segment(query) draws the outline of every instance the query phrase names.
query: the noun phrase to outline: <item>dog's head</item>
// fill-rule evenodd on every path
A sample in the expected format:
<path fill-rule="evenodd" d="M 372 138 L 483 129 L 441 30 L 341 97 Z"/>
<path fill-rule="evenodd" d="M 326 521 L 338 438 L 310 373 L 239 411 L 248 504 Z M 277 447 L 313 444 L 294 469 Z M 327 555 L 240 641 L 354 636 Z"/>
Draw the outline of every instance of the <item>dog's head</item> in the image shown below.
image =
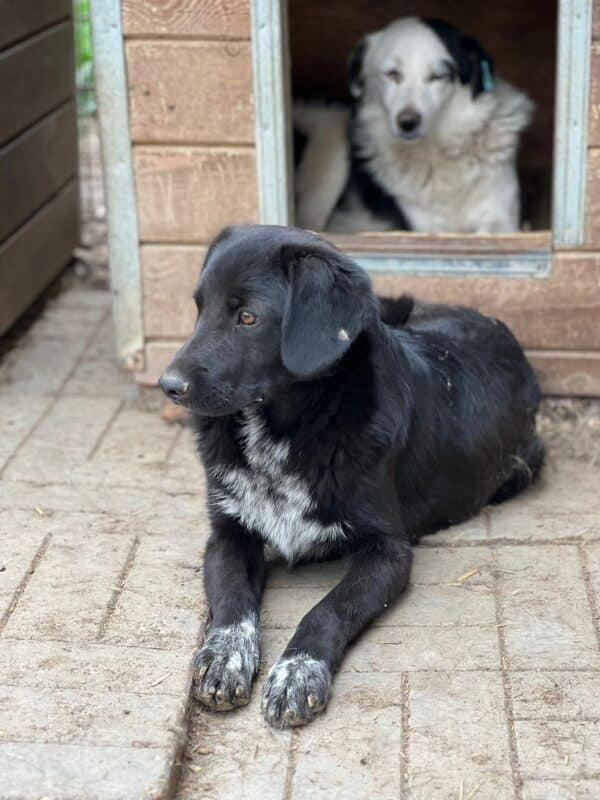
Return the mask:
<path fill-rule="evenodd" d="M 492 90 L 493 62 L 476 39 L 461 33 L 449 24 L 437 19 L 408 17 L 396 21 L 380 31 L 366 36 L 360 41 L 349 60 L 350 90 L 353 96 L 363 102 L 376 104 L 384 109 L 392 133 L 409 142 L 426 136 L 435 124 L 436 118 L 458 87 L 468 87 L 473 101 L 483 92 Z"/>
<path fill-rule="evenodd" d="M 194 331 L 162 375 L 158 384 L 172 400 L 200 414 L 219 416 L 234 413 L 256 402 L 267 401 L 290 382 L 312 379 L 332 369 L 362 332 L 378 318 L 378 308 L 366 274 L 333 246 L 316 236 L 295 228 L 253 225 L 227 228 L 210 247 L 194 294 L 198 315 Z"/>

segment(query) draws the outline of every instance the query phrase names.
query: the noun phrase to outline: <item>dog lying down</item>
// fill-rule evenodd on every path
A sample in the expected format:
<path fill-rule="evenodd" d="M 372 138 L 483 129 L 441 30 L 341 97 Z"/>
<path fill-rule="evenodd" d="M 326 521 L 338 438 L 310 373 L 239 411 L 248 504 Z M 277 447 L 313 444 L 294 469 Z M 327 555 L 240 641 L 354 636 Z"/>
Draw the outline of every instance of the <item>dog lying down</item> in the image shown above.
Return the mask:
<path fill-rule="evenodd" d="M 303 619 L 263 686 L 262 709 L 273 726 L 304 725 L 327 706 L 333 676 L 349 643 L 407 587 L 411 566 L 411 546 L 422 536 L 476 515 L 486 504 L 504 500 L 525 489 L 541 468 L 544 449 L 534 430 L 539 391 L 534 374 L 515 338 L 504 324 L 464 308 L 415 304 L 407 297 L 378 304 L 365 272 L 325 240 L 299 229 L 256 225 L 227 228 L 210 246 L 194 296 L 199 312 L 194 332 L 160 378 L 160 386 L 171 399 L 192 411 L 208 482 L 208 502 L 212 531 L 206 549 L 204 573 L 211 620 L 207 638 L 195 657 L 195 697 L 210 710 L 228 710 L 247 703 L 259 661 L 259 609 L 263 589 L 265 544 L 277 549 L 290 563 L 349 555 L 348 574 Z"/>
<path fill-rule="evenodd" d="M 524 93 L 494 75 L 493 62 L 478 41 L 440 20 L 407 16 L 361 39 L 349 61 L 349 79 L 354 108 L 295 103 L 294 126 L 306 141 L 296 171 L 297 224 L 316 230 L 353 231 L 407 228 L 421 232 L 499 233 L 519 230 L 520 197 L 516 160 L 520 134 L 530 123 L 534 105 Z"/>

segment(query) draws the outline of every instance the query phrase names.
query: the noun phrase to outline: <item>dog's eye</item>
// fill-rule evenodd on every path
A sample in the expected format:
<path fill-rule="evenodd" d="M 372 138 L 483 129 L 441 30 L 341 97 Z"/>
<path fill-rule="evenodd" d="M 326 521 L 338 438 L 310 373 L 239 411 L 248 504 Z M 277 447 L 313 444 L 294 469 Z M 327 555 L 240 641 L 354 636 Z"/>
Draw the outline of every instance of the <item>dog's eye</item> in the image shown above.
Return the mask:
<path fill-rule="evenodd" d="M 238 322 L 243 325 L 248 326 L 253 325 L 257 322 L 257 317 L 249 311 L 240 311 L 238 315 Z"/>
<path fill-rule="evenodd" d="M 450 80 L 451 77 L 449 73 L 433 73 L 429 78 L 429 82 L 440 81 Z"/>
<path fill-rule="evenodd" d="M 391 69 L 384 72 L 384 76 L 389 79 L 397 83 L 401 83 L 402 77 L 398 70 L 394 69 Z"/>

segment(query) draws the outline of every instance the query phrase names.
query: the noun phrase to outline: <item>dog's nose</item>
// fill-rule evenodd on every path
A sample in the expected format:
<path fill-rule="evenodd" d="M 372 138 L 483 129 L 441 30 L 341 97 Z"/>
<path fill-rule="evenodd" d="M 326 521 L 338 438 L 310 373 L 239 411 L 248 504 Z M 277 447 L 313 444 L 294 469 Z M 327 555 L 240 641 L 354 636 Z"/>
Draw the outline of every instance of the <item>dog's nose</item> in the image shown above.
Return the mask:
<path fill-rule="evenodd" d="M 413 133 L 420 125 L 422 118 L 420 114 L 416 112 L 401 112 L 397 118 L 397 123 L 400 130 L 404 133 Z"/>
<path fill-rule="evenodd" d="M 160 378 L 158 382 L 160 387 L 166 395 L 172 399 L 180 399 L 185 396 L 189 389 L 189 383 L 183 380 L 181 376 L 175 373 L 164 373 Z"/>

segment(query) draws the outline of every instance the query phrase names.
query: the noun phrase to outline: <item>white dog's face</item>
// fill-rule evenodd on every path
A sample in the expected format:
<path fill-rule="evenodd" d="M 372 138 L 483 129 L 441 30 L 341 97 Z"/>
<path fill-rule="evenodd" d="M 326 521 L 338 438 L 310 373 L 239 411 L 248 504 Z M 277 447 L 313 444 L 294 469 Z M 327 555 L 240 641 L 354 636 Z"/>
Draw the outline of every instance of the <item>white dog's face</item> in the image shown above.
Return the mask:
<path fill-rule="evenodd" d="M 417 18 L 403 18 L 393 23 L 383 30 L 365 37 L 361 50 L 361 65 L 359 83 L 350 84 L 354 96 L 362 96 L 363 105 L 374 104 L 384 110 L 391 133 L 407 141 L 413 141 L 425 137 L 435 125 L 436 118 L 448 102 L 453 93 L 460 90 L 461 85 L 457 78 L 457 65 L 443 42 L 430 27 Z"/>

